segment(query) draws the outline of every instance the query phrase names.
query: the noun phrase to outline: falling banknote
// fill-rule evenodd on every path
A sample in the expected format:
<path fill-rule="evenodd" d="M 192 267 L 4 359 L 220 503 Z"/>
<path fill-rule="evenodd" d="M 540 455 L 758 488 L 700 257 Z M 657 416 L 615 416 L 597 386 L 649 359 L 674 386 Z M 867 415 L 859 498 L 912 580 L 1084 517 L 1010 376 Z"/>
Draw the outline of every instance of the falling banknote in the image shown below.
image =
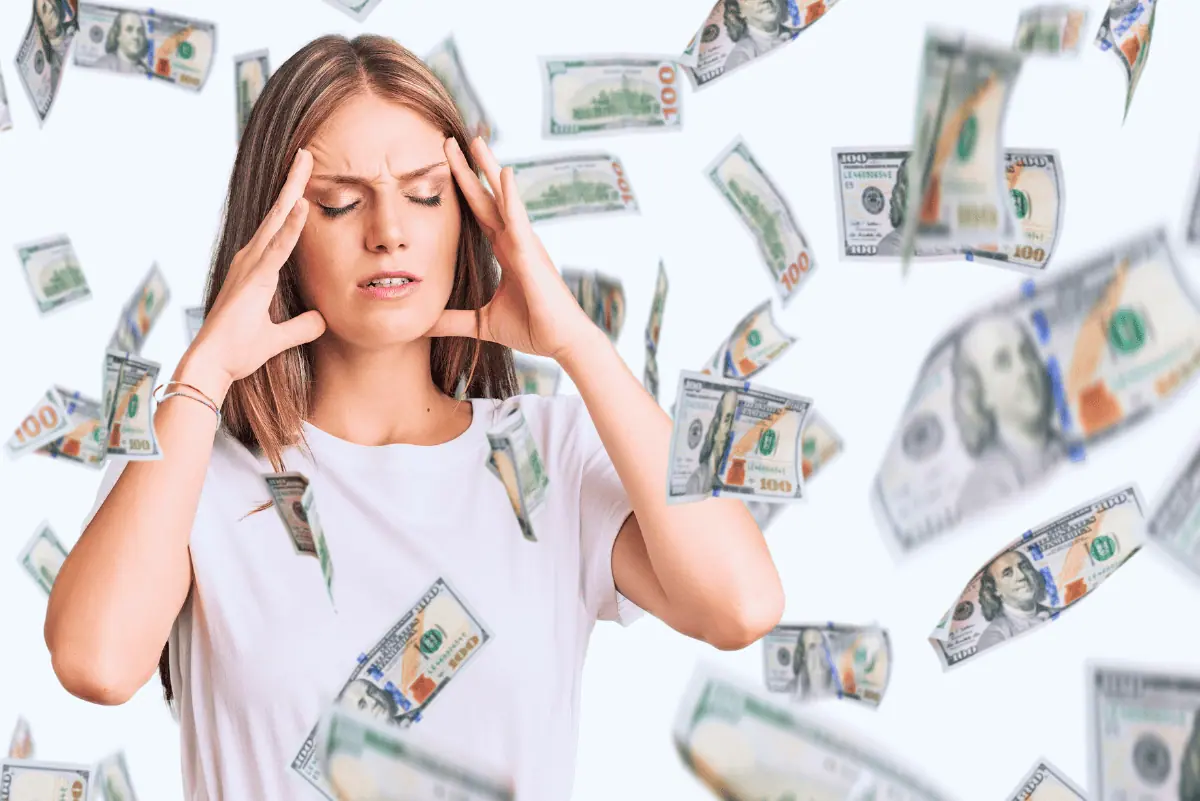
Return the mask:
<path fill-rule="evenodd" d="M 1014 801 L 1089 801 L 1084 793 L 1060 770 L 1044 759 L 1039 759 L 1021 782 L 1007 797 Z"/>
<path fill-rule="evenodd" d="M 527 355 L 513 351 L 514 370 L 517 378 L 518 394 L 533 394 L 547 396 L 556 395 L 563 370 L 554 360 L 546 358 Z"/>
<path fill-rule="evenodd" d="M 948 801 L 948 797 L 921 779 L 906 772 L 865 742 L 800 715 L 797 710 L 781 706 L 703 664 L 696 669 L 678 707 L 673 733 L 676 748 L 686 766 L 721 799 L 795 799 L 799 801 Z"/>
<path fill-rule="evenodd" d="M 979 242 L 1013 243 L 1017 237 L 1017 228 L 1006 186 L 1002 134 L 1009 101 L 1022 62 L 1021 56 L 1009 49 L 932 32 L 926 35 L 919 87 L 913 152 L 909 166 L 914 191 L 906 192 L 905 222 L 901 252 L 904 262 L 920 248 L 967 247 Z"/>
<path fill-rule="evenodd" d="M 77 0 L 45 0 L 33 4 L 33 14 L 21 42 L 15 59 L 18 75 L 40 123 L 44 123 L 52 107 L 61 83 L 68 52 L 79 29 L 77 6 Z"/>
<path fill-rule="evenodd" d="M 1078 54 L 1082 40 L 1081 33 L 1087 19 L 1088 11 L 1086 7 L 1074 7 L 1063 5 L 1041 5 L 1022 9 L 1014 42 L 1014 50 L 1024 54 L 1059 55 L 1063 53 Z"/>
<path fill-rule="evenodd" d="M 18 562 L 48 595 L 67 554 L 66 550 L 62 545 L 47 522 L 43 520 L 18 556 Z"/>
<path fill-rule="evenodd" d="M 263 474 L 275 507 L 290 537 L 298 555 L 309 554 L 318 560 L 328 595 L 333 600 L 332 585 L 334 574 L 333 564 L 325 535 L 316 508 L 313 488 L 306 476 L 296 472 Z"/>
<path fill-rule="evenodd" d="M 57 235 L 36 241 L 19 244 L 16 248 L 28 285 L 42 315 L 91 298 L 91 292 L 69 239 L 64 235 Z"/>
<path fill-rule="evenodd" d="M 702 370 L 703 373 L 736 379 L 748 379 L 760 372 L 785 353 L 797 339 L 781 330 L 774 318 L 774 308 L 769 298 L 754 308 L 736 325 L 731 333 Z"/>
<path fill-rule="evenodd" d="M 249 120 L 252 109 L 262 92 L 271 73 L 268 50 L 258 50 L 234 56 L 234 65 L 237 136 L 239 142 Z"/>
<path fill-rule="evenodd" d="M 402 730 L 381 725 L 360 712 L 334 707 L 318 727 L 318 763 L 338 801 L 424 801 L 428 799 L 453 799 L 457 801 L 513 801 L 512 783 L 479 770 L 477 766 L 432 750 L 423 742 L 416 742 Z"/>
<path fill-rule="evenodd" d="M 786 200 L 754 158 L 743 140 L 737 136 L 704 171 L 719 191 L 733 207 L 744 224 L 755 237 L 762 258 L 782 303 L 786 305 L 818 264 Z"/>
<path fill-rule="evenodd" d="M 10 130 L 12 126 L 11 112 L 2 74 L 0 74 L 0 131 Z"/>
<path fill-rule="evenodd" d="M 623 327 L 626 306 L 624 289 L 620 279 L 594 271 L 563 267 L 562 278 L 582 308 L 592 321 L 605 332 L 611 341 L 616 342 Z"/>
<path fill-rule="evenodd" d="M 522 534 L 529 541 L 537 542 L 531 518 L 545 503 L 548 478 L 535 442 L 519 405 L 510 401 L 499 413 L 499 420 L 486 432 L 491 450 L 486 466 L 503 484 L 513 509 Z"/>
<path fill-rule="evenodd" d="M 669 462 L 667 498 L 671 504 L 698 501 L 708 497 L 729 496 L 749 501 L 780 503 L 799 500 L 803 493 L 801 436 L 812 400 L 737 380 L 681 370 L 678 388 Z"/>
<path fill-rule="evenodd" d="M 149 332 L 167 304 L 170 298 L 169 288 L 161 271 L 155 262 L 123 309 L 108 346 L 110 350 L 126 351 L 132 353 L 139 353 Z"/>
<path fill-rule="evenodd" d="M 453 99 L 459 111 L 470 138 L 480 137 L 490 144 L 497 140 L 498 134 L 496 127 L 484 109 L 466 74 L 453 35 L 450 35 L 436 46 L 424 59 L 427 66 L 436 75 Z"/>
<path fill-rule="evenodd" d="M 118 74 L 146 76 L 197 91 L 202 88 L 210 72 L 216 49 L 216 26 L 212 23 L 146 9 L 134 9 L 86 3 L 80 3 L 80 35 L 74 51 L 74 62 L 77 66 L 104 70 Z"/>
<path fill-rule="evenodd" d="M 107 457 L 107 422 L 101 402 L 85 396 L 78 392 L 57 385 L 54 389 L 68 418 L 68 430 L 58 438 L 50 441 L 36 449 L 35 453 L 76 463 L 97 470 L 102 468 Z"/>
<path fill-rule="evenodd" d="M 606 134 L 614 132 L 680 130 L 682 124 L 680 91 L 677 66 L 672 59 L 626 55 L 576 57 L 540 57 L 540 71 L 543 88 L 543 134 L 546 138 Z"/>
<path fill-rule="evenodd" d="M 657 357 L 663 316 L 669 285 L 662 260 L 659 260 L 655 289 L 645 332 L 645 341 L 646 355 L 643 380 L 644 385 L 657 402 L 659 395 L 659 375 Z"/>
<path fill-rule="evenodd" d="M 877 626 L 859 626 L 828 623 L 810 625 L 780 624 L 763 637 L 764 681 L 766 688 L 773 693 L 790 693 L 795 701 L 806 701 L 832 698 L 856 700 L 871 706 L 878 706 L 887 688 L 890 675 L 891 647 L 887 631 Z"/>
<path fill-rule="evenodd" d="M 1112 51 L 1119 60 L 1126 74 L 1128 85 L 1124 114 L 1126 119 L 1131 102 L 1148 58 L 1157 10 L 1157 0 L 1110 0 L 1109 6 L 1101 22 L 1095 42 L 1102 51 Z"/>
<path fill-rule="evenodd" d="M 133 788 L 123 750 L 103 758 L 96 766 L 93 778 L 96 784 L 101 790 L 104 801 L 137 801 L 137 795 Z"/>
<path fill-rule="evenodd" d="M 1071 270 L 1040 283 L 1027 282 L 1018 293 L 970 315 L 937 342 L 925 360 L 871 492 L 884 538 L 900 555 L 908 553 L 1002 499 L 1041 482 L 1064 460 L 1083 458 L 1085 447 L 1123 432 L 1150 415 L 1189 384 L 1200 363 L 1200 306 L 1192 295 L 1161 229 L 1116 245 Z"/>
<path fill-rule="evenodd" d="M 1135 486 L 1129 485 L 1087 502 L 1033 528 L 990 559 L 973 577 L 929 637 L 944 669 L 953 668 L 1006 641 L 1042 627 L 1089 594 L 1140 549 L 1145 539 L 1145 508 Z"/>
<path fill-rule="evenodd" d="M 436 697 L 461 670 L 474 659 L 491 637 L 478 617 L 444 579 L 439 578 L 407 613 L 396 622 L 379 641 L 357 659 L 357 663 L 334 703 L 345 708 L 369 708 L 387 724 L 406 727 L 419 719 Z M 292 763 L 292 768 L 328 797 L 333 795 L 317 761 L 317 721 Z"/>
<path fill-rule="evenodd" d="M 1089 664 L 1088 669 L 1088 731 L 1091 800 L 1100 801 L 1192 801 L 1200 797 L 1200 674 L 1166 670 L 1161 667 L 1132 667 Z"/>
<path fill-rule="evenodd" d="M 342 11 L 357 21 L 361 22 L 365 20 L 370 13 L 380 4 L 381 0 L 325 0 L 328 4 Z"/>
<path fill-rule="evenodd" d="M 1196 579 L 1200 581 L 1200 442 L 1195 442 L 1187 453 L 1184 462 L 1176 468 L 1164 495 L 1157 503 L 1147 525 L 1148 541 L 1163 550 L 1174 561 L 1189 570 Z"/>
<path fill-rule="evenodd" d="M 160 365 L 133 354 L 108 351 L 105 356 L 103 417 L 107 436 L 107 452 L 109 456 L 122 457 L 133 460 L 153 460 L 162 458 L 153 425 L 152 394 Z"/>
<path fill-rule="evenodd" d="M 7 757 L 11 759 L 17 759 L 28 760 L 34 757 L 35 745 L 32 737 L 30 725 L 24 717 L 18 717 L 10 742 Z"/>
<path fill-rule="evenodd" d="M 13 435 L 5 444 L 5 452 L 11 458 L 17 458 L 27 453 L 35 451 L 50 442 L 58 439 L 70 431 L 71 423 L 62 398 L 56 389 L 51 388 L 40 397 L 38 402 L 19 424 Z"/>
<path fill-rule="evenodd" d="M 807 417 L 801 434 L 802 472 L 806 487 L 808 481 L 845 448 L 841 438 L 829 423 L 821 417 L 817 409 L 811 408 Z M 783 504 L 761 502 L 750 500 L 745 502 L 761 531 L 765 531 L 778 515 L 787 507 Z"/>
<path fill-rule="evenodd" d="M 7 801 L 87 801 L 94 789 L 93 769 L 87 766 L 63 763 L 40 762 L 32 760 L 6 759 L 0 761 L 0 799 Z"/>
<path fill-rule="evenodd" d="M 507 164 L 512 169 L 518 192 L 532 222 L 598 214 L 640 214 L 638 203 L 621 162 L 607 153 L 552 156 Z"/>

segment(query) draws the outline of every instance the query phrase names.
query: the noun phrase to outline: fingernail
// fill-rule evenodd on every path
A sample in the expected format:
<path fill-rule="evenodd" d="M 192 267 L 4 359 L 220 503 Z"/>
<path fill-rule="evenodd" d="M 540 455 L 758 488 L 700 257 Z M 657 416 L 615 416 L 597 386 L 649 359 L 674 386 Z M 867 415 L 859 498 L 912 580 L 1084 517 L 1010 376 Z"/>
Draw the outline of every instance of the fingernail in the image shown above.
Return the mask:
<path fill-rule="evenodd" d="M 461 147 L 458 142 L 456 137 L 451 136 L 449 139 L 452 149 L 461 153 Z"/>

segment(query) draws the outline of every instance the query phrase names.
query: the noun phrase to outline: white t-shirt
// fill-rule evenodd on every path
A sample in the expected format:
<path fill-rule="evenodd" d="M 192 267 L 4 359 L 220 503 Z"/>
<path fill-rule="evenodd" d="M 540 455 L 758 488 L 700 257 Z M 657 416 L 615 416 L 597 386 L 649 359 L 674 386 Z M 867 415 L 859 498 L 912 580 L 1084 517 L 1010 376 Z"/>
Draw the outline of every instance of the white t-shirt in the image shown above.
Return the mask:
<path fill-rule="evenodd" d="M 293 767 L 320 716 L 348 682 L 379 656 L 376 647 L 408 614 L 441 579 L 487 633 L 463 666 L 422 708 L 420 719 L 406 731 L 417 743 L 453 743 L 455 756 L 504 770 L 521 801 L 562 801 L 571 795 L 576 751 L 581 671 L 590 634 L 596 619 L 632 622 L 641 612 L 615 590 L 610 558 L 616 535 L 632 507 L 580 398 L 526 395 L 518 399 L 548 474 L 547 501 L 531 520 L 538 542 L 524 539 L 503 485 L 484 465 L 490 451 L 485 433 L 496 417 L 499 401 L 474 399 L 471 426 L 453 441 L 434 446 L 353 444 L 303 423 L 314 460 L 295 447 L 284 453 L 284 468 L 308 476 L 333 564 L 332 604 L 316 557 L 298 554 L 276 509 L 246 514 L 271 498 L 262 476 L 273 468 L 223 432 L 217 437 L 190 537 L 193 586 L 169 636 L 171 676 L 181 725 L 182 770 L 187 801 L 320 799 L 322 794 Z M 99 492 L 96 508 L 118 478 L 120 463 L 109 466 Z"/>

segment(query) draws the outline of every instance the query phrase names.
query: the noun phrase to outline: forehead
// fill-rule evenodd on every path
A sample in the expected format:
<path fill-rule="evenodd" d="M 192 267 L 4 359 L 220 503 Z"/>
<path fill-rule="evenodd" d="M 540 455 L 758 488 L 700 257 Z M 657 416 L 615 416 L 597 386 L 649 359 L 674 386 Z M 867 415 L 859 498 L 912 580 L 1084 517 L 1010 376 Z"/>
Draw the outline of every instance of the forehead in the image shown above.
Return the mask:
<path fill-rule="evenodd" d="M 362 92 L 346 100 L 318 130 L 307 146 L 319 167 L 349 174 L 376 175 L 384 168 L 396 172 L 403 172 L 445 159 L 443 145 L 445 138 L 440 130 L 413 109 L 385 99 L 371 92 Z"/>

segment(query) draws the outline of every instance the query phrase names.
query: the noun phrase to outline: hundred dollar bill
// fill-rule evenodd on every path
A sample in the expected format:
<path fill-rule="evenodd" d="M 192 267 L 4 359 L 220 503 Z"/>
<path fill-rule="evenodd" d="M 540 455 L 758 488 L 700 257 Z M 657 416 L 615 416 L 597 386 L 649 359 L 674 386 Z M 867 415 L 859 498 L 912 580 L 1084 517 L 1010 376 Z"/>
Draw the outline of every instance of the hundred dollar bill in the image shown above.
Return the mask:
<path fill-rule="evenodd" d="M 0 131 L 8 130 L 12 128 L 12 124 L 11 113 L 2 74 L 0 74 Z"/>
<path fill-rule="evenodd" d="M 92 768 L 81 765 L 14 759 L 0 760 L 0 798 L 4 801 L 88 801 L 93 787 Z"/>
<path fill-rule="evenodd" d="M 170 299 L 169 288 L 161 271 L 155 262 L 141 282 L 139 286 L 123 309 L 109 344 L 109 349 L 139 353 L 150 330 Z"/>
<path fill-rule="evenodd" d="M 234 56 L 234 65 L 236 101 L 235 115 L 237 126 L 237 137 L 239 142 L 249 120 L 252 109 L 262 92 L 271 74 L 268 51 L 264 49 Z"/>
<path fill-rule="evenodd" d="M 205 310 L 203 306 L 197 307 L 188 307 L 184 309 L 185 327 L 189 343 L 193 341 L 203 325 L 205 314 Z"/>
<path fill-rule="evenodd" d="M 658 401 L 659 393 L 659 379 L 657 355 L 661 331 L 662 321 L 669 284 L 663 262 L 660 258 L 657 272 L 655 288 L 649 317 L 645 331 L 646 360 L 644 370 L 644 385 L 653 397 Z"/>
<path fill-rule="evenodd" d="M 380 4 L 381 0 L 325 0 L 328 4 L 342 11 L 356 20 L 360 22 L 364 21 L 371 12 Z"/>
<path fill-rule="evenodd" d="M 1198 163 L 1192 185 L 1191 201 L 1187 211 L 1187 215 L 1184 224 L 1186 242 L 1191 248 L 1200 247 L 1200 161 Z"/>
<path fill-rule="evenodd" d="M 514 794 L 512 783 L 486 773 L 478 768 L 429 749 L 398 729 L 380 725 L 361 713 L 335 707 L 322 722 L 318 730 L 318 762 L 336 798 L 351 801 L 370 799 L 374 801 L 415 801 L 446 798 L 458 801 L 512 801 Z"/>
<path fill-rule="evenodd" d="M 755 237 L 761 254 L 781 301 L 785 305 L 816 267 L 816 260 L 786 200 L 754 158 L 743 140 L 737 136 L 706 169 L 707 176 L 733 207 L 739 217 Z"/>
<path fill-rule="evenodd" d="M 103 417 L 107 436 L 107 455 L 136 460 L 153 460 L 162 458 L 153 425 L 152 394 L 161 365 L 133 354 L 108 351 L 105 356 Z"/>
<path fill-rule="evenodd" d="M 48 595 L 68 552 L 62 545 L 46 521 L 42 521 L 31 538 L 26 544 L 18 556 L 18 562 Z"/>
<path fill-rule="evenodd" d="M 147 9 L 134 9 L 86 3 L 80 3 L 80 29 L 82 33 L 74 52 L 74 62 L 77 66 L 104 70 L 120 74 L 142 75 L 197 91 L 202 88 L 209 75 L 216 49 L 216 27 L 214 23 L 188 18 Z"/>
<path fill-rule="evenodd" d="M 801 436 L 802 442 L 802 472 L 806 484 L 814 476 L 831 460 L 843 450 L 843 441 L 829 423 L 814 408 L 809 411 Z M 750 500 L 745 502 L 761 531 L 765 531 L 778 515 L 787 507 L 783 504 L 767 503 Z"/>
<path fill-rule="evenodd" d="M 1073 7 L 1065 5 L 1039 5 L 1022 10 L 1020 16 L 1013 46 L 1016 51 L 1027 54 L 1037 54 L 1058 55 L 1065 52 L 1078 54 L 1082 39 L 1081 32 L 1086 22 L 1088 11 L 1086 7 Z"/>
<path fill-rule="evenodd" d="M 548 479 L 535 442 L 519 405 L 512 401 L 501 411 L 498 421 L 486 432 L 491 450 L 486 466 L 503 483 L 523 535 L 528 541 L 537 542 L 530 518 L 545 504 Z"/>
<path fill-rule="evenodd" d="M 101 402 L 76 392 L 57 385 L 54 389 L 68 418 L 69 430 L 59 438 L 50 441 L 36 450 L 38 454 L 64 459 L 95 469 L 101 469 L 107 457 L 107 422 Z"/>
<path fill-rule="evenodd" d="M 1148 58 L 1157 8 L 1157 0 L 1110 0 L 1108 8 L 1101 22 L 1095 42 L 1102 51 L 1113 51 L 1118 59 L 1126 74 L 1128 85 L 1124 116 L 1126 118 L 1134 94 Z"/>
<path fill-rule="evenodd" d="M 35 746 L 28 721 L 22 717 L 18 717 L 10 742 L 7 757 L 11 759 L 18 759 L 27 760 L 33 758 L 35 751 Z"/>
<path fill-rule="evenodd" d="M 978 571 L 931 634 L 929 639 L 945 670 L 971 660 L 992 647 L 1042 627 L 1092 592 L 1142 547 L 1145 537 L 1145 507 L 1135 486 L 1129 485 L 1094 499 L 1037 526 L 1001 550 Z"/>
<path fill-rule="evenodd" d="M 562 374 L 562 368 L 553 360 L 514 352 L 513 358 L 518 387 L 518 394 L 533 394 L 549 396 L 557 394 L 558 387 Z"/>
<path fill-rule="evenodd" d="M 427 66 L 438 78 L 450 94 L 461 116 L 470 138 L 480 137 L 490 144 L 494 144 L 498 137 L 498 131 L 494 123 L 484 109 L 466 74 L 453 35 L 450 35 L 436 46 L 424 59 Z"/>
<path fill-rule="evenodd" d="M 137 796 L 133 788 L 126 763 L 124 751 L 119 751 L 104 758 L 97 764 L 94 775 L 94 780 L 101 791 L 101 797 L 106 801 L 137 801 Z"/>
<path fill-rule="evenodd" d="M 798 500 L 804 495 L 801 456 L 801 435 L 812 400 L 741 381 L 681 370 L 670 452 L 667 497 L 669 503 L 681 503 L 728 495 L 761 502 L 780 503 Z"/>
<path fill-rule="evenodd" d="M 79 29 L 77 6 L 77 0 L 45 0 L 33 4 L 33 15 L 20 44 L 15 61 L 19 78 L 41 124 L 45 121 L 55 100 L 66 64 L 67 55 L 73 40 Z"/>
<path fill-rule="evenodd" d="M 13 435 L 5 444 L 5 452 L 12 459 L 36 450 L 44 445 L 65 435 L 70 429 L 70 420 L 62 399 L 53 387 L 40 398 L 38 402 L 19 424 Z"/>
<path fill-rule="evenodd" d="M 309 554 L 318 560 L 331 602 L 333 601 L 332 585 L 334 569 L 326 538 L 316 509 L 313 489 L 307 477 L 297 472 L 263 474 L 275 506 L 298 554 Z"/>
<path fill-rule="evenodd" d="M 899 553 L 908 553 L 997 502 L 1044 480 L 1065 459 L 1083 459 L 1085 448 L 1130 429 L 1191 383 L 1200 363 L 1200 308 L 1160 229 L 1114 246 L 1069 271 L 1040 283 L 1027 282 L 1020 291 L 968 316 L 935 344 L 921 369 L 871 493 L 885 539 Z"/>
<path fill-rule="evenodd" d="M 1007 797 L 1012 801 L 1089 801 L 1084 794 L 1063 772 L 1052 765 L 1048 760 L 1038 759 L 1021 783 Z"/>
<path fill-rule="evenodd" d="M 780 329 L 774 317 L 774 308 L 769 298 L 752 309 L 735 327 L 729 336 L 700 372 L 735 379 L 748 379 L 760 372 L 785 353 L 797 339 Z"/>
<path fill-rule="evenodd" d="M 1005 171 L 1007 187 L 1017 222 L 1016 242 L 1008 245 L 990 244 L 967 246 L 964 250 L 967 260 L 984 259 L 1027 272 L 1044 271 L 1055 249 L 1065 207 L 1065 187 L 1062 175 L 1061 158 L 1056 151 L 1009 149 L 1005 155 Z"/>
<path fill-rule="evenodd" d="M 583 309 L 597 326 L 601 328 L 614 343 L 618 340 L 624 322 L 626 301 L 622 282 L 616 278 L 594 271 L 564 267 L 561 272 L 564 281 Z"/>
<path fill-rule="evenodd" d="M 1192 801 L 1200 796 L 1200 674 L 1169 670 L 1159 667 L 1133 667 L 1090 664 L 1088 668 L 1088 732 L 1091 801 Z"/>
<path fill-rule="evenodd" d="M 1183 463 L 1176 468 L 1164 494 L 1154 509 L 1147 524 L 1147 535 L 1150 542 L 1162 548 L 1171 558 L 1191 571 L 1196 577 L 1200 579 L 1200 441 L 1193 444 Z"/>
<path fill-rule="evenodd" d="M 763 638 L 764 682 L 769 692 L 790 693 L 797 702 L 829 698 L 848 698 L 878 707 L 887 688 L 890 675 L 891 647 L 887 631 L 877 626 L 826 624 L 784 624 L 777 626 Z"/>
<path fill-rule="evenodd" d="M 91 292 L 69 239 L 66 235 L 57 235 L 15 246 L 22 265 L 28 285 L 42 315 L 91 298 Z"/>
<path fill-rule="evenodd" d="M 518 191 L 532 222 L 595 214 L 621 213 L 640 214 L 637 201 L 621 162 L 615 157 L 600 153 L 553 156 L 508 164 L 513 170 Z"/>
<path fill-rule="evenodd" d="M 910 165 L 916 191 L 906 193 L 905 223 L 901 251 L 904 262 L 919 248 L 968 246 L 984 240 L 1008 245 L 1016 239 L 1017 229 L 1006 189 L 1002 135 L 1008 104 L 1023 58 L 1010 49 L 969 41 L 964 37 L 929 32 L 926 37 L 917 105 L 915 143 Z"/>
<path fill-rule="evenodd" d="M 677 69 L 673 59 L 630 55 L 580 57 L 541 57 L 539 61 L 543 88 L 543 136 L 548 137 L 566 137 L 634 130 L 650 131 L 679 130 L 682 124 L 681 99 Z"/>
<path fill-rule="evenodd" d="M 703 27 L 692 38 L 679 56 L 676 57 L 675 61 L 682 66 L 690 67 L 694 69 L 698 64 L 699 51 L 698 48 L 703 32 Z"/>
<path fill-rule="evenodd" d="M 492 637 L 479 618 L 444 579 L 439 578 L 407 613 L 367 652 L 359 656 L 358 663 L 334 703 L 343 708 L 367 708 L 385 723 L 405 727 L 415 722 L 465 665 L 469 664 Z M 328 798 L 334 798 L 316 759 L 317 722 L 292 763 L 292 767 Z"/>
<path fill-rule="evenodd" d="M 836 4 L 838 0 L 717 0 L 697 35 L 678 62 L 687 66 L 687 72 L 694 88 L 701 89 L 718 79 L 789 43 Z"/>
<path fill-rule="evenodd" d="M 685 765 L 721 799 L 794 799 L 806 801 L 865 801 L 876 798 L 891 801 L 948 801 L 948 797 L 919 778 L 902 770 L 874 748 L 827 725 L 804 718 L 796 709 L 785 708 L 705 665 L 697 666 L 679 705 L 673 729 L 675 746 Z"/>

